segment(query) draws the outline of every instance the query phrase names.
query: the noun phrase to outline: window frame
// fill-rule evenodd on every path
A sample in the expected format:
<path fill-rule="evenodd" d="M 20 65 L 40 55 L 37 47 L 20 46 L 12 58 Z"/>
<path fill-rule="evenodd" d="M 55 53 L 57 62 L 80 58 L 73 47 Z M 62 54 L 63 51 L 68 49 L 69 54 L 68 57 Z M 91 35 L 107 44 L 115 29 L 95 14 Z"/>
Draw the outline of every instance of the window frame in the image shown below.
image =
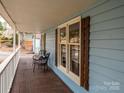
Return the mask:
<path fill-rule="evenodd" d="M 81 74 L 80 76 L 80 70 L 81 66 L 80 67 L 81 62 L 80 61 L 81 61 L 80 58 L 79 56 L 79 60 L 79 76 L 78 76 L 71 71 L 70 70 L 70 47 L 68 46 L 72 46 L 70 45 L 72 43 L 69 43 L 69 25 L 71 25 L 75 23 L 80 22 L 78 23 L 81 24 L 81 17 L 79 17 L 81 16 L 77 17 L 59 26 L 58 27 L 58 51 L 57 49 L 58 53 L 58 59 L 57 57 L 58 61 L 58 69 L 59 69 L 70 78 L 76 83 L 79 85 L 80 85 L 80 78 Z M 64 44 L 60 42 L 60 29 L 66 27 L 66 40 L 67 40 L 65 44 L 66 44 L 66 68 L 63 68 L 63 66 L 61 66 L 61 52 L 60 54 L 61 51 L 61 47 L 60 49 L 61 45 L 62 44 Z M 80 34 L 81 32 L 81 25 L 80 25 L 79 26 L 79 32 Z M 78 43 L 79 47 L 81 43 L 80 42 Z M 79 37 L 81 41 L 80 35 L 81 36 L 79 33 Z M 76 45 L 77 45 L 77 43 L 73 44 L 72 45 Z M 81 52 L 81 50 L 79 54 L 80 57 Z"/>
<path fill-rule="evenodd" d="M 56 30 L 56 36 L 55 34 L 56 40 L 55 44 L 56 46 L 56 62 L 55 62 L 58 69 L 60 70 L 67 76 L 72 80 L 79 85 L 83 87 L 88 91 L 89 89 L 89 41 L 90 25 L 90 16 L 88 16 L 84 18 L 81 18 L 80 16 L 78 17 L 77 17 L 59 26 L 58 27 Z M 69 28 L 68 25 L 70 24 L 74 24 L 79 18 L 80 20 L 80 44 L 79 42 L 80 48 L 80 60 L 79 58 L 80 62 L 80 74 L 78 78 L 73 75 L 72 73 L 70 74 L 69 75 L 69 70 L 70 68 L 68 64 L 67 66 L 67 68 L 64 72 L 60 67 L 60 57 L 59 59 L 60 55 L 59 54 L 60 50 L 59 47 L 60 49 L 59 42 L 59 29 L 64 26 L 66 27 L 67 31 L 66 33 L 69 38 Z M 67 53 L 68 56 L 66 57 L 69 57 L 70 52 L 68 50 Z M 69 43 L 69 39 L 68 37 L 66 44 L 68 41 Z M 69 47 L 67 44 L 67 50 L 69 49 Z M 67 61 L 68 62 L 70 62 L 69 58 Z"/>

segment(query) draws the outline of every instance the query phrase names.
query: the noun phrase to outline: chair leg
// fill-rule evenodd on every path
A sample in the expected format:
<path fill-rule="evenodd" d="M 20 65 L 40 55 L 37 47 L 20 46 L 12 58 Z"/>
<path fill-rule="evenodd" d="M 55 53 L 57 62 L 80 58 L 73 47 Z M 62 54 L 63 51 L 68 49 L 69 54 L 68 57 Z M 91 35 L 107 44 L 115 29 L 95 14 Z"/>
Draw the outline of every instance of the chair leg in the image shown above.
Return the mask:
<path fill-rule="evenodd" d="M 40 67 L 40 65 L 38 65 L 38 70 Z"/>
<path fill-rule="evenodd" d="M 44 65 L 44 73 L 45 71 L 45 63 Z"/>
<path fill-rule="evenodd" d="M 46 63 L 46 70 L 48 70 L 48 65 Z"/>
<path fill-rule="evenodd" d="M 44 71 L 47 70 L 48 70 L 48 65 L 46 64 L 44 64 Z"/>
<path fill-rule="evenodd" d="M 34 63 L 33 71 L 34 73 L 35 68 L 35 64 Z"/>

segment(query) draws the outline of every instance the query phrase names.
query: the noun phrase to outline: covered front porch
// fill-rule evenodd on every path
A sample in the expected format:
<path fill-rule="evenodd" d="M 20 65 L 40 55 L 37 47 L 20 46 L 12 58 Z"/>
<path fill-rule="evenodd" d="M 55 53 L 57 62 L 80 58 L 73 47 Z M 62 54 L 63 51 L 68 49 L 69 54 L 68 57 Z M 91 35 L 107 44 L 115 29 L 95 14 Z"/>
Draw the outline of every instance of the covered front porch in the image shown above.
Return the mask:
<path fill-rule="evenodd" d="M 124 0 L 0 0 L 0 16 L 7 21 L 0 23 L 0 49 L 3 50 L 0 54 L 0 93 L 124 93 L 124 29 Z M 33 73 L 33 56 L 39 54 L 37 55 L 41 56 L 40 51 L 43 50 L 51 53 L 47 63 L 48 69 L 45 73 L 41 67 L 37 67 Z M 11 38 L 7 37 L 1 37 L 2 30 L 7 30 L 6 28 L 2 29 L 4 25 L 8 26 L 8 23 L 11 27 L 13 33 Z M 8 52 L 4 51 L 4 47 L 6 51 L 9 46 L 11 46 L 11 48 Z M 5 45 L 1 46 L 1 41 Z M 7 48 L 5 47 L 6 43 L 8 46 Z M 18 37 L 15 36 L 18 35 Z"/>

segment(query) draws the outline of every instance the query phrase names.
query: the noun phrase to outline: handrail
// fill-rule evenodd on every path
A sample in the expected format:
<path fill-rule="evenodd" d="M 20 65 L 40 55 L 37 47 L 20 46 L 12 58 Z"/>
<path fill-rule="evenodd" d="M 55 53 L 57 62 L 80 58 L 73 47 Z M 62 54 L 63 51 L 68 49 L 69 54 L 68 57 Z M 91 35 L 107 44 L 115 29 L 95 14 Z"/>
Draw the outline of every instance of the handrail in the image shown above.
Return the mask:
<path fill-rule="evenodd" d="M 19 46 L 12 54 L 3 61 L 0 65 L 0 75 L 2 73 L 9 63 L 10 61 L 19 50 L 20 48 Z"/>

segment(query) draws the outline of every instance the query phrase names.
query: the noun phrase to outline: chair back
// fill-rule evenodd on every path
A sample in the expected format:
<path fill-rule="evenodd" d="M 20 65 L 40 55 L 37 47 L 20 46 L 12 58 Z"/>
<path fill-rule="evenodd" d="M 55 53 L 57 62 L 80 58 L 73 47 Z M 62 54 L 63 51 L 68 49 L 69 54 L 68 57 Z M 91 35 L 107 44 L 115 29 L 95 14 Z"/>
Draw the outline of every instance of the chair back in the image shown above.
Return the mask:
<path fill-rule="evenodd" d="M 50 55 L 50 53 L 46 53 L 44 56 L 40 56 L 39 61 L 42 63 L 47 63 Z"/>
<path fill-rule="evenodd" d="M 49 52 L 48 53 L 47 52 L 45 56 L 46 62 L 47 62 L 49 58 L 50 54 Z"/>
<path fill-rule="evenodd" d="M 40 50 L 39 53 L 40 55 L 44 56 L 46 54 L 46 50 Z"/>
<path fill-rule="evenodd" d="M 46 53 L 45 57 L 48 58 L 49 58 L 50 54 L 51 53 Z"/>

